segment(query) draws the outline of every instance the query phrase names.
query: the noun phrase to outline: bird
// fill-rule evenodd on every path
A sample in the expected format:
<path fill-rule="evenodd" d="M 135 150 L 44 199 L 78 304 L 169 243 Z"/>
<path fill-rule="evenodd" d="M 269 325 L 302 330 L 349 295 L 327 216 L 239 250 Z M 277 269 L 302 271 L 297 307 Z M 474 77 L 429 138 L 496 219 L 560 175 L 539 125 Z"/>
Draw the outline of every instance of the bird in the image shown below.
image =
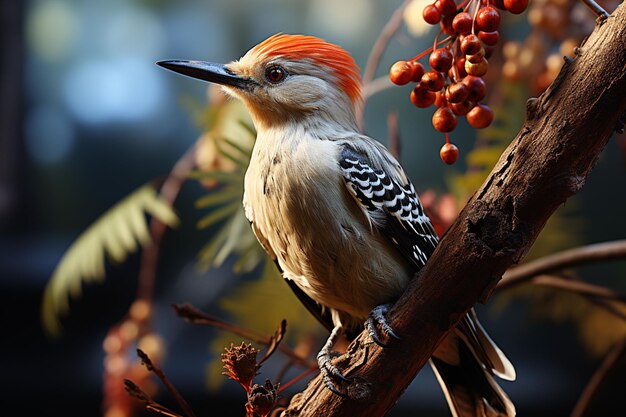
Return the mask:
<path fill-rule="evenodd" d="M 331 333 L 317 356 L 324 383 L 333 393 L 345 396 L 349 380 L 333 363 L 333 346 L 343 336 L 353 338 L 365 328 L 376 343 L 385 346 L 399 338 L 386 320 L 386 314 L 433 252 L 439 239 L 410 180 L 400 164 L 381 143 L 361 133 L 357 125 L 356 110 L 362 103 L 362 83 L 358 66 L 350 54 L 341 47 L 314 36 L 277 33 L 253 47 L 239 59 L 226 64 L 192 60 L 167 60 L 156 62 L 160 66 L 187 76 L 221 85 L 227 94 L 243 101 L 251 116 L 257 135 L 245 176 L 243 204 L 246 216 L 260 244 L 277 265 L 288 285 L 303 304 Z M 485 332 L 472 308 L 434 352 L 430 362 L 454 417 L 489 416 L 515 416 L 515 406 L 493 377 L 515 380 L 515 368 Z"/>

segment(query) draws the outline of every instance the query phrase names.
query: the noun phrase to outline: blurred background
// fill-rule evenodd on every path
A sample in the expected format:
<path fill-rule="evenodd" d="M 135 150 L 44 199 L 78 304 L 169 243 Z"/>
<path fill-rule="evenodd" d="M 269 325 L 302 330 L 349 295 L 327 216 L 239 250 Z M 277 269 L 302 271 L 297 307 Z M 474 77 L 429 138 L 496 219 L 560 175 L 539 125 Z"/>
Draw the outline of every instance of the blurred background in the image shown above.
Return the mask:
<path fill-rule="evenodd" d="M 155 180 L 158 186 L 176 163 L 198 142 L 198 166 L 216 168 L 238 175 L 215 149 L 215 127 L 223 117 L 246 119 L 245 112 L 208 91 L 205 84 L 169 73 L 153 64 L 160 59 L 200 59 L 223 63 L 237 58 L 261 40 L 277 32 L 313 34 L 347 48 L 362 68 L 382 28 L 403 1 L 349 0 L 338 2 L 327 0 L 38 0 L 25 1 L 1 0 L 0 15 L 0 287 L 3 328 L 0 356 L 2 410 L 7 413 L 123 417 L 115 402 L 124 402 L 110 385 L 135 361 L 131 348 L 121 362 L 111 362 L 112 340 L 137 296 L 141 254 L 135 253 L 106 264 L 106 281 L 84 284 L 82 296 L 71 298 L 69 314 L 61 318 L 63 332 L 55 339 L 44 332 L 40 317 L 44 289 L 67 249 L 99 216 L 135 190 Z M 315 352 L 325 336 L 322 328 L 307 317 L 287 288 L 267 270 L 259 259 L 244 258 L 240 247 L 218 261 L 205 252 L 229 216 L 206 218 L 217 209 L 204 198 L 225 188 L 200 174 L 183 185 L 174 208 L 180 225 L 164 234 L 159 256 L 148 335 L 165 372 L 199 415 L 244 415 L 245 396 L 240 387 L 220 376 L 219 349 L 242 340 L 239 336 L 189 324 L 175 317 L 169 305 L 184 302 L 269 335 L 283 316 L 288 320 L 289 343 Z M 521 126 L 526 98 L 541 91 L 558 71 L 562 47 L 593 27 L 594 16 L 571 1 L 538 0 L 527 14 L 505 18 L 501 32 L 503 40 L 490 61 L 489 100 L 497 115 L 494 127 L 478 133 L 462 121 L 451 139 L 462 149 L 458 164 L 448 167 L 437 156 L 444 138 L 431 127 L 432 110 L 415 109 L 408 99 L 410 88 L 388 87 L 382 77 L 378 84 L 383 90 L 368 99 L 364 116 L 367 133 L 387 144 L 389 112 L 396 112 L 402 163 L 418 188 L 442 217 L 452 219 Z M 502 384 L 517 406 L 519 416 L 568 415 L 591 376 L 613 345 L 626 337 L 624 321 L 576 295 L 529 285 L 495 293 L 488 305 L 477 308 L 483 323 L 517 368 L 518 381 Z M 571 247 L 623 238 L 626 234 L 625 159 L 623 136 L 611 140 L 582 191 L 558 211 L 530 255 L 535 258 Z M 424 3 L 416 1 L 405 10 L 405 18 L 382 57 L 376 76 L 384 77 L 392 62 L 413 57 L 431 45 L 435 32 L 418 23 Z M 424 368 L 391 415 L 449 415 L 445 401 L 430 370 Z M 626 391 L 626 362 L 622 358 L 601 388 L 588 415 L 604 415 L 618 409 L 616 399 Z M 618 290 L 626 290 L 625 261 L 614 261 L 577 269 L 574 276 Z M 257 382 L 274 377 L 285 361 L 277 354 L 262 370 Z M 175 409 L 172 399 L 160 388 L 155 398 Z M 287 374 L 295 377 L 302 370 L 292 369 Z M 142 380 L 150 390 L 155 381 Z"/>

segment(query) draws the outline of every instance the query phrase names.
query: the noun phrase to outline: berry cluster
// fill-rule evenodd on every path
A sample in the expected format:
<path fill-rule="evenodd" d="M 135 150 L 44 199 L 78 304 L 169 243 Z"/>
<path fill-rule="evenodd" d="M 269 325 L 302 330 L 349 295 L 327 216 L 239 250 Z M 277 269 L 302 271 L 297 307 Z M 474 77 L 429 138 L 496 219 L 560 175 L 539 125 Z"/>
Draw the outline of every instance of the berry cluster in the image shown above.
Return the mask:
<path fill-rule="evenodd" d="M 439 152 L 444 163 L 453 164 L 458 156 L 458 148 L 450 143 L 448 134 L 457 127 L 457 117 L 464 116 L 470 125 L 478 130 L 489 126 L 493 120 L 493 112 L 487 105 L 480 103 L 486 97 L 486 86 L 483 77 L 488 69 L 488 59 L 492 47 L 498 43 L 500 36 L 498 31 L 501 19 L 500 9 L 516 14 L 523 12 L 528 7 L 528 0 L 463 0 L 457 5 L 455 0 L 436 0 L 435 3 L 426 6 L 423 11 L 423 19 L 428 23 L 434 25 L 439 24 L 441 28 L 432 47 L 410 60 L 397 62 L 390 68 L 390 79 L 394 84 L 403 85 L 413 82 L 417 83 L 410 95 L 411 102 L 418 108 L 427 108 L 434 104 L 437 108 L 432 117 L 432 122 L 435 129 L 446 134 L 446 143 Z M 426 70 L 418 61 L 429 53 L 430 70 Z M 437 41 L 441 33 L 448 35 L 446 39 Z"/>

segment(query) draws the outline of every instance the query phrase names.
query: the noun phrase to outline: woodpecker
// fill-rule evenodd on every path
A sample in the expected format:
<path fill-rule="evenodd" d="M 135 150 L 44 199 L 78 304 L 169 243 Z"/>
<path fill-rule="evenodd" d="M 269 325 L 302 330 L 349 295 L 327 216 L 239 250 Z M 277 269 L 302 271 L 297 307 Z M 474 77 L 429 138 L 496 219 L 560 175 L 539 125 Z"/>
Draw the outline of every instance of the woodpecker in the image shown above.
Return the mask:
<path fill-rule="evenodd" d="M 362 101 L 360 73 L 354 59 L 341 47 L 312 36 L 277 34 L 255 46 L 239 59 L 224 65 L 201 61 L 176 60 L 160 61 L 158 65 L 182 74 L 221 85 L 228 94 L 242 100 L 250 113 L 257 131 L 257 137 L 245 177 L 243 205 L 253 231 L 262 246 L 279 267 L 286 281 L 301 301 L 331 332 L 317 359 L 325 384 L 333 392 L 345 396 L 345 385 L 351 382 L 332 363 L 332 347 L 342 335 L 352 338 L 365 327 L 378 345 L 398 337 L 385 319 L 385 315 L 411 279 L 425 264 L 437 245 L 438 238 L 411 182 L 398 162 L 382 144 L 358 132 L 355 111 Z M 514 405 L 492 376 L 513 380 L 516 372 L 510 362 L 488 336 L 472 310 L 440 345 L 430 361 L 454 417 L 487 416 L 515 416 Z"/>

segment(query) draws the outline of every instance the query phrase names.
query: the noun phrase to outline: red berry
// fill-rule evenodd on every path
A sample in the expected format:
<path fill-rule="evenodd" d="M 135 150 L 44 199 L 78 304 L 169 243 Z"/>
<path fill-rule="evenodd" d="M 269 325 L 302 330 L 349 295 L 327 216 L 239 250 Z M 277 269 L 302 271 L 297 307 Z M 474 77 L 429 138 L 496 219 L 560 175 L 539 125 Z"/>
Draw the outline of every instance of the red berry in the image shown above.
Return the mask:
<path fill-rule="evenodd" d="M 489 59 L 495 50 L 496 49 L 492 46 L 487 46 L 483 49 L 485 49 L 485 53 L 484 57 L 487 59 Z"/>
<path fill-rule="evenodd" d="M 432 71 L 425 72 L 421 80 L 421 84 L 430 91 L 435 92 L 441 90 L 444 85 L 444 79 L 442 75 L 438 72 L 434 70 L 430 70 Z"/>
<path fill-rule="evenodd" d="M 453 19 L 453 15 L 444 15 L 440 23 L 440 26 L 443 32 L 444 33 L 450 36 L 452 36 L 456 33 L 452 25 Z"/>
<path fill-rule="evenodd" d="M 410 100 L 416 107 L 421 108 L 426 108 L 430 106 L 434 103 L 435 99 L 435 93 L 428 90 L 422 85 L 417 85 L 413 90 L 410 95 Z"/>
<path fill-rule="evenodd" d="M 504 7 L 510 12 L 514 14 L 519 14 L 525 11 L 528 6 L 528 0 L 504 0 L 503 3 L 504 3 Z"/>
<path fill-rule="evenodd" d="M 455 31 L 463 35 L 469 34 L 472 28 L 472 24 L 473 20 L 472 16 L 466 12 L 461 12 L 455 16 L 452 22 L 452 26 Z"/>
<path fill-rule="evenodd" d="M 468 88 L 461 82 L 458 82 L 451 84 L 447 87 L 445 97 L 448 102 L 453 103 L 458 103 L 462 102 L 466 100 L 469 93 Z"/>
<path fill-rule="evenodd" d="M 492 32 L 497 30 L 500 24 L 501 17 L 499 11 L 495 7 L 491 6 L 487 6 L 480 9 L 477 14 L 475 22 L 478 30 L 488 32 Z"/>
<path fill-rule="evenodd" d="M 450 103 L 449 106 L 456 116 L 461 116 L 465 115 L 475 106 L 475 102 L 469 101 L 470 100 L 465 100 L 465 101 L 458 103 Z"/>
<path fill-rule="evenodd" d="M 466 60 L 467 60 L 472 63 L 478 63 L 482 61 L 484 59 L 486 52 L 485 48 L 481 46 L 480 50 L 474 54 L 470 55 L 466 55 Z"/>
<path fill-rule="evenodd" d="M 412 67 L 405 61 L 398 61 L 394 63 L 390 69 L 389 75 L 392 82 L 397 85 L 404 85 L 411 81 L 412 75 Z"/>
<path fill-rule="evenodd" d="M 424 73 L 424 68 L 419 62 L 415 61 L 408 61 L 407 63 L 411 68 L 411 81 L 415 82 L 419 82 L 421 79 Z"/>
<path fill-rule="evenodd" d="M 473 128 L 480 129 L 488 127 L 493 121 L 493 112 L 488 106 L 481 104 L 477 104 L 466 116 L 468 122 Z"/>
<path fill-rule="evenodd" d="M 437 109 L 433 115 L 432 120 L 433 125 L 435 129 L 441 132 L 449 132 L 455 129 L 457 125 L 457 119 L 452 110 L 447 107 L 442 107 Z"/>
<path fill-rule="evenodd" d="M 466 60 L 465 65 L 465 69 L 468 74 L 475 76 L 480 77 L 484 76 L 487 72 L 488 68 L 488 63 L 486 59 L 482 58 L 481 62 L 471 62 L 470 60 Z"/>
<path fill-rule="evenodd" d="M 440 150 L 440 157 L 443 162 L 449 165 L 454 164 L 458 157 L 458 148 L 454 144 L 450 143 L 445 143 Z"/>
<path fill-rule="evenodd" d="M 489 32 L 481 31 L 480 31 L 477 36 L 485 45 L 492 46 L 496 45 L 499 40 L 500 36 L 498 31 Z"/>
<path fill-rule="evenodd" d="M 436 107 L 440 108 L 441 107 L 446 107 L 448 104 L 445 95 L 440 91 L 439 91 L 435 93 L 436 98 L 434 103 Z"/>
<path fill-rule="evenodd" d="M 481 100 L 485 97 L 486 91 L 486 86 L 484 80 L 481 78 L 476 76 L 468 75 L 461 81 L 468 89 L 468 100 L 476 102 Z"/>
<path fill-rule="evenodd" d="M 473 34 L 468 34 L 470 35 L 465 36 L 461 42 L 461 49 L 462 53 L 468 55 L 472 55 L 476 53 L 480 50 L 482 46 L 477 36 Z"/>
<path fill-rule="evenodd" d="M 506 10 L 503 0 L 490 0 L 490 3 L 496 7 L 501 10 Z"/>
<path fill-rule="evenodd" d="M 423 10 L 423 18 L 425 22 L 429 24 L 434 25 L 439 23 L 441 19 L 441 15 L 440 11 L 436 8 L 434 4 L 431 4 L 426 6 Z"/>
<path fill-rule="evenodd" d="M 433 51 L 430 55 L 429 59 L 429 63 L 432 69 L 439 72 L 443 72 L 447 71 L 451 68 L 452 64 L 452 55 L 449 50 L 444 48 L 440 48 Z"/>
<path fill-rule="evenodd" d="M 444 15 L 454 15 L 457 9 L 457 8 L 456 4 L 454 0 L 437 0 L 435 3 L 435 7 Z"/>
<path fill-rule="evenodd" d="M 464 67 L 466 59 L 463 55 L 462 57 L 457 57 L 455 61 L 455 63 L 458 73 L 458 78 L 461 79 L 467 76 L 467 72 L 466 72 Z"/>

